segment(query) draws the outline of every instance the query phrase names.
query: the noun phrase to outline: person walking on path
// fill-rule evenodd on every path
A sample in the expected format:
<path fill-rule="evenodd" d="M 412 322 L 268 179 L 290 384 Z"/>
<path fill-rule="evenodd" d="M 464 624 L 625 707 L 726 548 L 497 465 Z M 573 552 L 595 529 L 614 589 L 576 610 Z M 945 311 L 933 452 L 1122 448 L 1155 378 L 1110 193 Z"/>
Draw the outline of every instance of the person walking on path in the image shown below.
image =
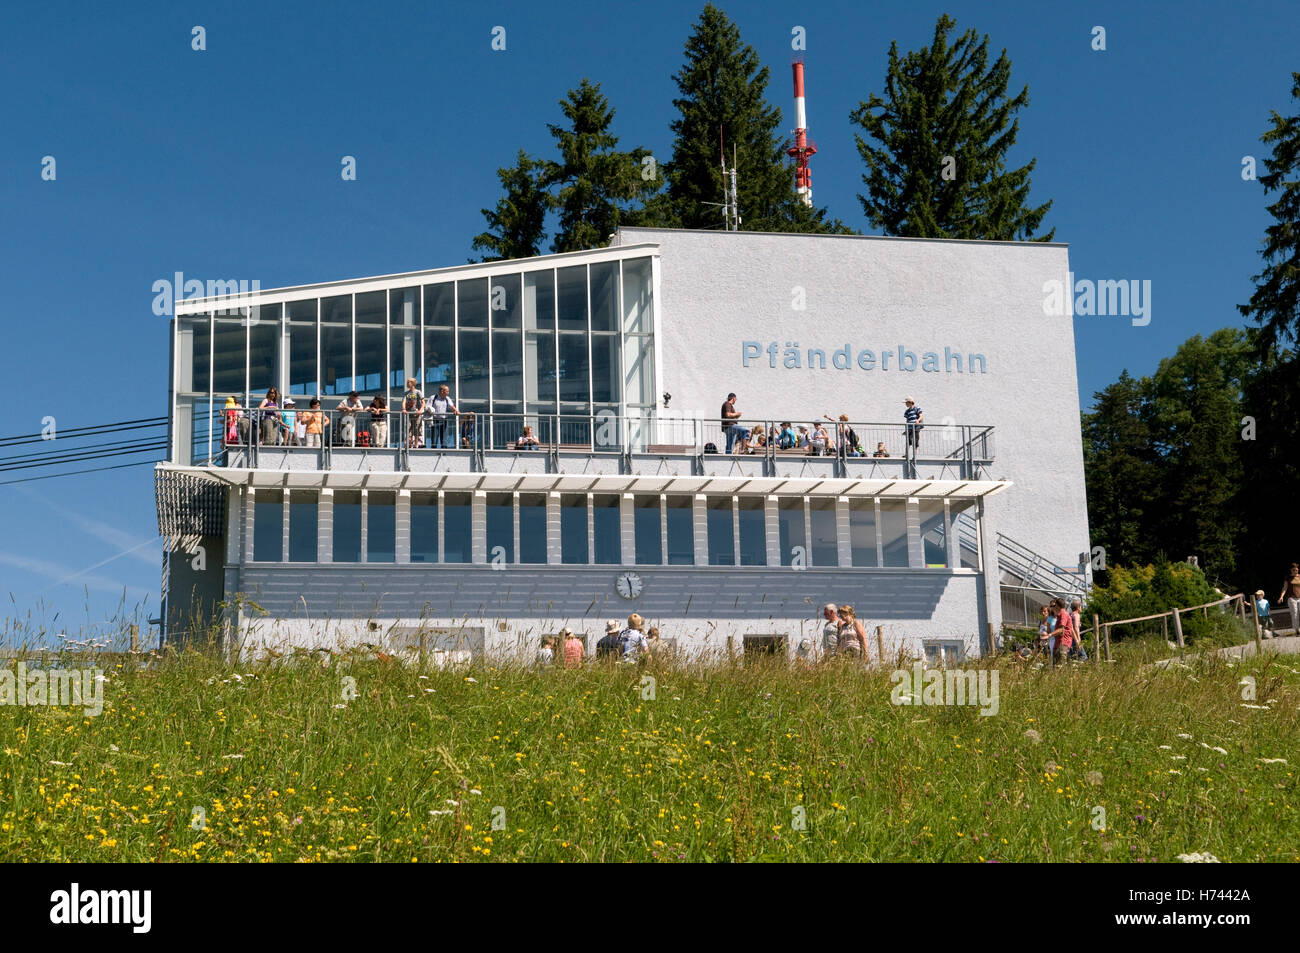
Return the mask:
<path fill-rule="evenodd" d="M 1284 581 L 1282 591 L 1277 601 L 1281 603 L 1284 599 L 1288 609 L 1290 625 L 1293 635 L 1300 635 L 1300 565 L 1294 562 L 1290 565 L 1287 577 Z"/>

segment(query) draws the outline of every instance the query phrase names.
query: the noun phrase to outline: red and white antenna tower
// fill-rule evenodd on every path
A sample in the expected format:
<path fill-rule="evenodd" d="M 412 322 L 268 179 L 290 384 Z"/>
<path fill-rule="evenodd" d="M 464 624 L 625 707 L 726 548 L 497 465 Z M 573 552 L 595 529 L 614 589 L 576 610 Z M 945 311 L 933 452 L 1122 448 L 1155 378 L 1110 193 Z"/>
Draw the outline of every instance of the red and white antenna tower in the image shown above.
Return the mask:
<path fill-rule="evenodd" d="M 796 120 L 795 143 L 788 151 L 788 155 L 794 157 L 796 165 L 795 181 L 797 194 L 806 206 L 812 207 L 811 177 L 808 162 L 809 158 L 817 152 L 815 145 L 808 140 L 805 106 L 804 67 L 802 60 L 798 59 L 793 62 L 793 74 Z"/>

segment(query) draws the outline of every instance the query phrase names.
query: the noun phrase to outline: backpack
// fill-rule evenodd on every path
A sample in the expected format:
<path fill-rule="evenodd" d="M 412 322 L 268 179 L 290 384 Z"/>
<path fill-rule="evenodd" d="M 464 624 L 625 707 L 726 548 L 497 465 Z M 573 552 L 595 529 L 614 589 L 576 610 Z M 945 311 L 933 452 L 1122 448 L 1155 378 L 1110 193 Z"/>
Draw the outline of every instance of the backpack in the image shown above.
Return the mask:
<path fill-rule="evenodd" d="M 707 454 L 715 454 L 719 452 L 715 443 L 709 442 L 705 444 L 703 452 Z"/>

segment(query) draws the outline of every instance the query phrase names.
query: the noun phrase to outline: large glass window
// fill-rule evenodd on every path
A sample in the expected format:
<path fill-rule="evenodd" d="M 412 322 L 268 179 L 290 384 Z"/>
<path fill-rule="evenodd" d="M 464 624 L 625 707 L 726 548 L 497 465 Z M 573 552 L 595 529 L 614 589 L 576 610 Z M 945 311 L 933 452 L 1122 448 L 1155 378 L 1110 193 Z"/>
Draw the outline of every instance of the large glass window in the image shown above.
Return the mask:
<path fill-rule="evenodd" d="M 205 314 L 200 316 L 179 318 L 179 336 L 182 356 L 179 390 L 183 392 L 194 392 L 207 394 L 211 381 L 210 347 L 212 343 L 209 316 Z"/>
<path fill-rule="evenodd" d="M 547 535 L 546 498 L 544 494 L 519 494 L 519 535 L 520 563 L 543 564 L 547 562 Z"/>
<path fill-rule="evenodd" d="M 320 366 L 322 392 L 327 395 L 346 395 L 353 389 L 351 312 L 352 302 L 350 294 L 321 299 Z"/>
<path fill-rule="evenodd" d="M 834 499 L 818 498 L 810 501 L 810 513 L 812 536 L 811 564 L 815 566 L 838 566 L 838 541 L 836 515 L 836 503 Z"/>
<path fill-rule="evenodd" d="M 619 331 L 618 277 L 619 271 L 619 262 L 603 262 L 590 264 L 591 300 L 591 327 L 593 331 Z"/>
<path fill-rule="evenodd" d="M 390 403 L 401 398 L 405 391 L 405 382 L 408 377 L 421 381 L 420 303 L 418 286 L 391 290 L 389 297 L 389 316 L 390 328 L 389 347 L 388 398 Z"/>
<path fill-rule="evenodd" d="M 590 400 L 589 361 L 589 336 L 585 334 L 562 333 L 559 338 L 559 354 L 558 371 L 560 400 L 566 403 L 580 405 L 579 413 L 585 413 Z"/>
<path fill-rule="evenodd" d="M 260 562 L 278 562 L 282 560 L 283 546 L 283 504 L 281 492 L 277 491 L 256 491 L 254 498 L 254 515 L 253 536 L 254 547 L 253 560 Z"/>
<path fill-rule="evenodd" d="M 426 328 L 424 334 L 424 346 L 425 390 L 426 396 L 437 393 L 437 386 L 446 383 L 450 389 L 455 389 L 454 372 L 454 332 L 449 328 Z M 453 403 L 458 395 L 452 394 Z"/>
<path fill-rule="evenodd" d="M 527 332 L 525 336 L 524 357 L 525 397 L 531 410 L 554 413 L 557 398 L 556 347 L 555 334 L 543 332 Z"/>
<path fill-rule="evenodd" d="M 332 510 L 333 561 L 352 563 L 361 562 L 361 491 L 335 491 Z"/>
<path fill-rule="evenodd" d="M 513 518 L 513 495 L 509 493 L 488 493 L 486 500 L 486 535 L 487 557 L 490 564 L 503 560 L 507 563 L 515 563 L 515 556 Z"/>
<path fill-rule="evenodd" d="M 907 531 L 906 502 L 899 500 L 882 500 L 880 506 L 880 533 L 883 551 L 883 565 L 887 567 L 906 567 L 910 565 L 909 559 Z"/>
<path fill-rule="evenodd" d="M 412 492 L 410 507 L 410 562 L 435 563 L 438 557 L 438 513 L 436 492 Z"/>
<path fill-rule="evenodd" d="M 760 497 L 740 497 L 737 516 L 738 516 L 740 543 L 740 566 L 766 566 L 766 530 L 764 500 Z"/>
<path fill-rule="evenodd" d="M 560 516 L 561 542 L 561 559 L 564 564 L 588 564 L 588 526 L 587 499 L 585 494 L 566 495 L 561 496 Z"/>
<path fill-rule="evenodd" d="M 249 372 L 249 385 L 251 394 L 262 397 L 271 386 L 281 388 L 279 377 L 281 330 L 279 322 L 279 305 L 259 308 L 263 315 L 250 329 Z"/>
<path fill-rule="evenodd" d="M 665 499 L 668 558 L 668 565 L 694 565 L 694 533 L 692 501 L 690 497 L 670 496 Z"/>
<path fill-rule="evenodd" d="M 619 387 L 621 376 L 621 367 L 619 353 L 619 339 L 617 335 L 602 335 L 598 334 L 591 337 L 592 401 L 596 404 L 603 404 L 617 403 L 620 399 Z"/>
<path fill-rule="evenodd" d="M 288 350 L 289 356 L 287 385 L 289 393 L 300 395 L 315 395 L 319 393 L 317 379 L 317 299 L 312 298 L 287 303 L 289 345 Z"/>
<path fill-rule="evenodd" d="M 633 514 L 634 518 L 635 562 L 639 565 L 659 565 L 663 563 L 660 501 L 658 496 L 644 496 L 635 498 Z"/>
<path fill-rule="evenodd" d="M 313 563 L 317 561 L 318 518 L 317 493 L 308 491 L 290 491 L 289 538 L 289 561 L 294 562 Z"/>
<path fill-rule="evenodd" d="M 622 557 L 619 497 L 615 495 L 594 495 L 592 512 L 595 552 L 593 561 L 598 564 L 619 564 Z"/>
<path fill-rule="evenodd" d="M 587 270 L 585 265 L 557 269 L 558 293 L 558 321 L 560 330 L 579 331 L 586 333 L 588 329 Z"/>
<path fill-rule="evenodd" d="M 623 310 L 624 314 L 623 329 L 628 334 L 653 333 L 652 290 L 652 263 L 650 258 L 623 260 Z"/>
<path fill-rule="evenodd" d="M 490 279 L 490 301 L 491 325 L 494 330 L 503 329 L 518 329 L 522 327 L 522 297 L 520 291 L 520 276 L 515 274 L 497 276 Z"/>
<path fill-rule="evenodd" d="M 953 526 L 954 539 L 960 548 L 960 561 L 954 559 L 952 563 L 966 569 L 979 569 L 978 544 L 976 528 L 977 503 L 972 500 L 951 500 L 950 505 L 950 515 Z"/>
<path fill-rule="evenodd" d="M 850 499 L 849 514 L 852 565 L 856 567 L 877 567 L 875 506 L 873 499 Z"/>
<path fill-rule="evenodd" d="M 493 331 L 492 336 L 492 384 L 494 407 L 497 412 L 522 413 L 523 385 L 523 338 L 519 331 Z M 495 406 L 498 402 L 510 405 L 505 407 Z"/>
<path fill-rule="evenodd" d="M 943 500 L 921 500 L 920 505 L 920 531 L 924 553 L 924 563 L 929 568 L 943 568 L 947 566 L 947 551 L 945 541 L 945 516 Z"/>
<path fill-rule="evenodd" d="M 708 499 L 706 509 L 707 536 L 709 559 L 709 565 L 734 565 L 736 561 L 735 555 L 733 503 L 730 497 Z"/>
<path fill-rule="evenodd" d="M 383 326 L 363 325 L 358 323 L 355 332 L 355 374 L 353 388 L 364 393 L 367 397 L 384 393 L 387 335 Z"/>
<path fill-rule="evenodd" d="M 800 498 L 781 498 L 778 505 L 778 518 L 779 540 L 781 552 L 781 565 L 787 566 L 794 565 L 798 556 L 800 565 L 808 566 L 809 562 L 806 546 L 804 510 L 804 500 Z"/>
<path fill-rule="evenodd" d="M 219 318 L 214 321 L 213 356 L 213 388 L 216 395 L 235 396 L 242 405 L 246 399 L 247 322 Z"/>
<path fill-rule="evenodd" d="M 455 286 L 452 281 L 424 286 L 424 326 L 450 328 L 454 326 L 455 310 Z"/>
<path fill-rule="evenodd" d="M 488 326 L 489 303 L 487 278 L 465 279 L 457 282 L 457 318 L 459 328 L 472 328 L 486 330 Z"/>
<path fill-rule="evenodd" d="M 553 271 L 547 270 L 527 272 L 524 277 L 524 327 L 528 330 L 553 331 L 555 327 L 555 284 Z"/>
<path fill-rule="evenodd" d="M 468 330 L 462 326 L 458 333 L 458 358 L 457 369 L 459 380 L 455 396 L 458 401 L 486 401 L 488 397 L 489 367 L 488 340 L 488 332 L 484 330 Z"/>
<path fill-rule="evenodd" d="M 472 537 L 471 532 L 472 498 L 471 493 L 447 492 L 444 496 L 444 526 L 444 561 L 448 563 L 470 563 L 472 559 Z"/>
<path fill-rule="evenodd" d="M 383 491 L 368 491 L 367 496 L 367 561 L 375 563 L 395 561 L 396 530 L 396 506 L 395 493 Z"/>

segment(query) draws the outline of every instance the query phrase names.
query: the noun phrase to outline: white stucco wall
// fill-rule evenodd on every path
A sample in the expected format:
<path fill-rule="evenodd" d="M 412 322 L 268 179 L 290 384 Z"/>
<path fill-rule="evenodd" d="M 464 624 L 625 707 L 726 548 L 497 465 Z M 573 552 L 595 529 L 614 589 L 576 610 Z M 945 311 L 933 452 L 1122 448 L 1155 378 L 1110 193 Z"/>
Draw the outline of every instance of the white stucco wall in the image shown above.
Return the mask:
<path fill-rule="evenodd" d="M 615 243 L 658 242 L 661 256 L 658 390 L 671 392 L 673 412 L 713 418 L 729 390 L 739 393 L 738 410 L 758 418 L 810 420 L 846 412 L 855 421 L 902 421 L 903 395 L 913 394 L 931 426 L 950 416 L 958 423 L 995 426 L 996 460 L 991 476 L 1016 483 L 989 503 L 997 530 L 1068 568 L 1089 548 L 1072 318 L 1044 315 L 1044 282 L 1068 280 L 1068 248 L 1062 244 L 979 242 L 622 228 Z M 920 364 L 925 351 L 937 352 L 943 368 L 944 348 L 985 357 L 988 373 L 924 372 Z M 786 343 L 826 350 L 827 369 L 785 369 L 781 355 Z M 918 355 L 915 371 L 880 368 L 880 352 L 902 346 Z M 854 359 L 847 370 L 835 369 L 830 356 L 848 343 Z M 765 351 L 744 368 L 742 344 L 756 340 Z M 855 359 L 864 347 L 876 352 L 876 368 L 862 371 Z M 776 368 L 770 367 L 767 345 L 778 342 Z M 806 298 L 806 310 L 791 307 L 798 288 Z"/>

